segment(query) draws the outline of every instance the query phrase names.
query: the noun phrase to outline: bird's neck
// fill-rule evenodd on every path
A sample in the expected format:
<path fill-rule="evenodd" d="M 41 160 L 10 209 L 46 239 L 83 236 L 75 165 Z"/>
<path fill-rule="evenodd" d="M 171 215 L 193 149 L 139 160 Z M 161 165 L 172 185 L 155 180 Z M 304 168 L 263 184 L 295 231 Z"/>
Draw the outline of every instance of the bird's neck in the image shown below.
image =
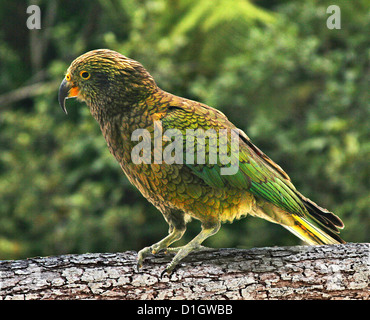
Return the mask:
<path fill-rule="evenodd" d="M 92 115 L 97 121 L 101 125 L 108 121 L 112 121 L 112 118 L 123 119 L 129 123 L 134 124 L 138 122 L 138 117 L 142 118 L 144 121 L 145 115 L 150 116 L 159 112 L 163 112 L 167 108 L 169 103 L 172 99 L 172 95 L 157 87 L 146 95 L 141 97 L 133 98 L 126 98 L 122 97 L 117 100 L 106 98 L 103 104 L 93 101 L 86 101 Z"/>
<path fill-rule="evenodd" d="M 100 125 L 101 130 L 111 152 L 120 163 L 127 161 L 129 161 L 129 156 L 132 148 L 137 142 L 132 142 L 131 139 L 132 133 L 137 129 L 148 129 L 153 128 L 153 122 L 155 119 L 155 115 L 166 111 L 174 96 L 158 88 L 155 92 L 144 99 L 129 103 L 121 101 L 120 107 L 111 105 L 109 109 L 96 106 L 90 108 L 91 113 Z"/>

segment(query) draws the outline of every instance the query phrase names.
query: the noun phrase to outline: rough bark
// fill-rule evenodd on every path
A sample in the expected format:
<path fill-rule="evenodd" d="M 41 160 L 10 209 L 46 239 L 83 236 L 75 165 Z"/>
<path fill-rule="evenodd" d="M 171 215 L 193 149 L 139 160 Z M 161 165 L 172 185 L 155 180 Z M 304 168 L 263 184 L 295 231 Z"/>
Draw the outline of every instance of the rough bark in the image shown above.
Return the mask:
<path fill-rule="evenodd" d="M 0 299 L 189 299 L 356 299 L 369 299 L 369 257 L 370 245 L 349 243 L 344 245 L 322 246 L 306 246 L 259 248 L 247 250 L 233 249 L 210 249 L 191 254 L 170 277 L 160 277 L 161 272 L 172 256 L 161 254 L 149 258 L 140 272 L 136 270 L 137 252 L 67 255 L 0 262 Z"/>

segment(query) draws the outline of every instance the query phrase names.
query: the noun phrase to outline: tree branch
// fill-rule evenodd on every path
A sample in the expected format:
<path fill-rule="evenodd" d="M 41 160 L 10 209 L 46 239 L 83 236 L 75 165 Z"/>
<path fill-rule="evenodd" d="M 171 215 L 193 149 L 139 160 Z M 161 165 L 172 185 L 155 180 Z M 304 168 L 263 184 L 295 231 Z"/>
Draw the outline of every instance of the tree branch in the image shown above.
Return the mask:
<path fill-rule="evenodd" d="M 10 104 L 25 99 L 34 97 L 38 95 L 50 93 L 55 93 L 60 85 L 60 81 L 58 79 L 57 81 L 41 82 L 35 83 L 21 87 L 5 94 L 0 95 L 0 111 L 10 108 Z"/>
<path fill-rule="evenodd" d="M 191 254 L 170 277 L 159 278 L 161 272 L 172 256 L 161 254 L 148 258 L 141 272 L 136 271 L 137 252 L 67 255 L 0 262 L 0 299 L 189 299 L 349 299 L 369 299 L 369 244 L 349 243 L 344 245 L 257 248 L 248 250 L 232 249 L 209 249 Z"/>

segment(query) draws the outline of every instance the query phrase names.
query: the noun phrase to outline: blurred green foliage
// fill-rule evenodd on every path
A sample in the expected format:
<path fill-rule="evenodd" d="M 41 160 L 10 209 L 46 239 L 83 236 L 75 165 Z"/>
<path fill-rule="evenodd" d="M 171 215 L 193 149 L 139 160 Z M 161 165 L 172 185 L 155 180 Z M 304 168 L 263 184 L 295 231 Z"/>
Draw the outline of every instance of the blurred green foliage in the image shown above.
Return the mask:
<path fill-rule="evenodd" d="M 346 1 L 281 1 L 267 0 L 252 2 L 245 0 L 89 0 L 38 0 L 42 13 L 42 30 L 29 30 L 26 26 L 28 1 L 3 0 L 0 4 L 0 210 L 0 259 L 7 259 L 67 253 L 137 250 L 162 238 L 167 231 L 167 226 L 159 212 L 132 187 L 109 152 L 98 127 L 85 105 L 75 101 L 68 101 L 69 118 L 64 116 L 57 103 L 58 83 L 62 80 L 65 70 L 74 58 L 91 49 L 111 48 L 139 61 L 151 72 L 160 87 L 172 93 L 206 103 L 223 111 L 237 126 L 246 131 L 254 143 L 286 170 L 299 190 L 314 201 L 339 215 L 347 226 L 342 233 L 344 239 L 351 242 L 369 242 L 369 158 L 370 150 L 369 127 L 369 4 L 366 0 Z M 242 247 L 298 244 L 299 240 L 280 227 L 261 220 L 249 218 L 223 226 L 218 234 L 207 241 L 206 245 L 220 247 Z M 330 30 L 326 27 L 327 7 L 336 3 L 341 9 L 341 30 Z M 192 222 L 182 243 L 190 240 L 199 230 L 199 223 Z"/>

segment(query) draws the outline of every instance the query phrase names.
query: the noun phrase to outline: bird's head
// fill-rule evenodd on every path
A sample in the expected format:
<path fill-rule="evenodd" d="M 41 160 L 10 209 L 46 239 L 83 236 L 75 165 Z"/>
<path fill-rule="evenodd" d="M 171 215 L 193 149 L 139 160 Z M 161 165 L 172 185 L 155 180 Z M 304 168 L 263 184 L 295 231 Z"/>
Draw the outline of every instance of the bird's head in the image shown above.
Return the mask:
<path fill-rule="evenodd" d="M 66 114 L 65 99 L 75 97 L 82 101 L 85 101 L 91 110 L 100 113 L 104 112 L 113 113 L 123 111 L 122 109 L 128 108 L 139 101 L 149 96 L 156 89 L 156 84 L 151 76 L 139 62 L 128 58 L 115 51 L 104 49 L 99 49 L 88 52 L 80 56 L 73 61 L 68 69 L 64 79 L 61 84 L 59 90 L 59 104 Z"/>

